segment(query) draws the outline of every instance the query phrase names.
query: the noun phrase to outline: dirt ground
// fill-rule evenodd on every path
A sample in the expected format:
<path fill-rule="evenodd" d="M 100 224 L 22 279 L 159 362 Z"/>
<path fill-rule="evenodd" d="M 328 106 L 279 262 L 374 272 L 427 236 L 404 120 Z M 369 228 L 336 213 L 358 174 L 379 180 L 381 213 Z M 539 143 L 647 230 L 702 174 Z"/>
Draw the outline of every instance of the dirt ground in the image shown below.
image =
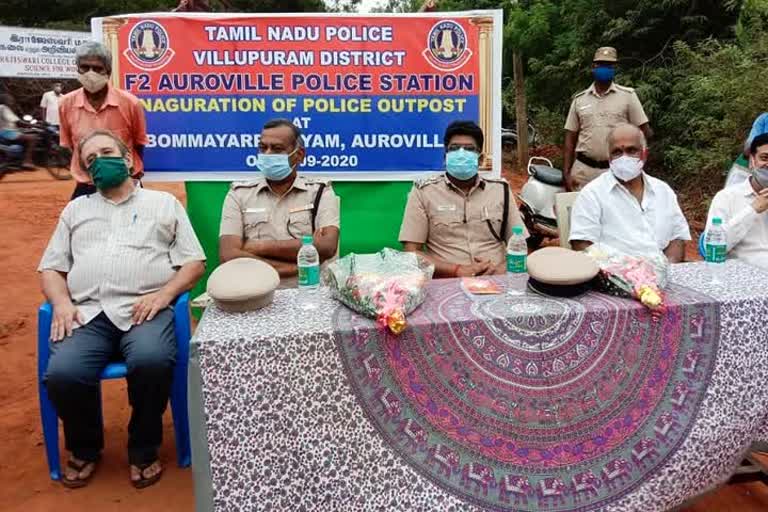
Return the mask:
<path fill-rule="evenodd" d="M 7 176 L 0 180 L 0 281 L 2 285 L 0 299 L 0 412 L 0 511 L 7 512 L 72 512 L 86 510 L 125 511 L 193 511 L 192 472 L 176 468 L 170 412 L 165 417 L 165 440 L 161 455 L 166 471 L 160 484 L 138 492 L 129 485 L 126 453 L 128 410 L 124 380 L 110 381 L 103 385 L 104 420 L 106 446 L 102 463 L 92 484 L 84 489 L 70 491 L 49 479 L 43 446 L 37 398 L 36 371 L 36 310 L 42 300 L 36 267 L 61 210 L 70 196 L 74 183 L 53 180 L 43 170 Z M 749 485 L 733 486 L 719 492 L 689 511 L 729 511 L 768 510 L 768 498 L 758 498 L 762 491 Z M 182 184 L 158 184 L 151 187 L 167 190 L 184 200 L 184 190 Z M 512 177 L 517 191 L 524 178 L 521 173 Z"/>

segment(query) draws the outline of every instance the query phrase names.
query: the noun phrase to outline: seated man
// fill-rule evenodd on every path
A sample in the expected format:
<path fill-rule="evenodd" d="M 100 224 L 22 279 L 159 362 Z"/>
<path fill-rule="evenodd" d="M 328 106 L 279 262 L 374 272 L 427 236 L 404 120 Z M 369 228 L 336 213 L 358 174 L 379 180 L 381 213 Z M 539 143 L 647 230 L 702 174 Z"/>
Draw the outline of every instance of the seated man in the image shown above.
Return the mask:
<path fill-rule="evenodd" d="M 83 169 L 87 169 L 99 192 L 72 200 L 64 209 L 39 266 L 44 293 L 53 307 L 49 361 L 44 380 L 50 397 L 63 424 L 67 450 L 71 452 L 61 483 L 69 488 L 84 487 L 94 474 L 103 446 L 99 385 L 100 376 L 106 365 L 118 355 L 126 361 L 129 401 L 133 409 L 129 425 L 128 453 L 131 483 L 138 489 L 154 484 L 163 472 L 157 455 L 162 439 L 162 416 L 168 401 L 176 352 L 172 303 L 175 297 L 190 289 L 203 274 L 205 257 L 183 207 L 171 194 L 136 187 L 128 172 L 132 164 L 129 149 L 115 135 L 105 131 L 95 131 L 80 142 Z"/>
<path fill-rule="evenodd" d="M 748 180 L 732 185 L 717 193 L 712 202 L 708 217 L 708 226 L 710 226 L 713 218 L 719 217 L 726 232 L 727 244 L 727 258 L 742 260 L 749 264 L 768 270 L 768 217 L 765 213 L 768 209 L 768 133 L 753 138 L 749 151 L 749 163 L 751 175 Z"/>
<path fill-rule="evenodd" d="M 579 194 L 572 211 L 570 241 L 574 250 L 583 250 L 595 243 L 604 243 L 632 255 L 658 254 L 662 250 L 672 264 L 684 261 L 685 241 L 690 240 L 690 231 L 673 190 L 664 182 L 646 174 L 643 167 L 648 155 L 645 136 L 642 131 L 633 125 L 621 124 L 612 129 L 608 136 L 610 172 L 605 173 L 586 186 Z"/>
<path fill-rule="evenodd" d="M 457 121 L 448 126 L 444 136 L 446 174 L 428 177 L 415 183 L 409 195 L 399 236 L 405 251 L 421 253 L 435 265 L 435 277 L 442 278 L 502 274 L 506 272 L 506 244 L 514 227 L 523 225 L 515 200 L 505 180 L 482 177 L 477 174 L 485 136 L 478 125 L 470 121 Z"/>
<path fill-rule="evenodd" d="M 748 180 L 752 174 L 748 167 L 750 149 L 752 142 L 757 136 L 768 133 L 768 111 L 758 116 L 753 123 L 750 133 L 745 141 L 743 155 L 740 155 L 734 163 L 729 171 L 724 188 L 727 188 L 734 184 L 741 183 Z"/>
<path fill-rule="evenodd" d="M 330 185 L 322 181 L 306 178 L 297 174 L 297 168 L 306 155 L 300 131 L 290 120 L 276 119 L 266 123 L 261 133 L 257 165 L 263 176 L 252 181 L 233 183 L 224 202 L 220 229 L 219 250 L 221 263 L 240 257 L 258 258 L 272 265 L 280 275 L 282 288 L 297 287 L 297 256 L 303 235 L 311 235 L 322 262 L 334 257 L 337 251 L 339 235 L 339 211 L 338 200 Z"/>

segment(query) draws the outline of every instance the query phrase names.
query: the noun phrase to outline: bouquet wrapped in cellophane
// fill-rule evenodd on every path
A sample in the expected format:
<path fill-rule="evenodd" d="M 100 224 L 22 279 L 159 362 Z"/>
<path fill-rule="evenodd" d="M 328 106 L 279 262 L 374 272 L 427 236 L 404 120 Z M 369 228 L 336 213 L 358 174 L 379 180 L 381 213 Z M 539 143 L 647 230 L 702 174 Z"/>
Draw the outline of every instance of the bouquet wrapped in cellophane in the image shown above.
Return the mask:
<path fill-rule="evenodd" d="M 406 316 L 424 301 L 426 294 L 426 285 L 433 275 L 435 267 L 424 258 L 414 253 L 408 253 L 386 248 L 376 254 L 350 254 L 331 263 L 323 273 L 323 282 L 330 290 L 332 296 L 353 310 L 376 320 L 379 325 L 389 328 L 394 334 L 400 334 L 406 327 Z"/>
<path fill-rule="evenodd" d="M 600 269 L 597 281 L 600 290 L 614 295 L 635 298 L 651 310 L 660 310 L 664 305 L 664 295 L 663 290 L 667 283 L 669 262 L 662 252 L 640 256 L 630 255 L 606 244 L 594 244 L 587 249 L 586 253 L 596 261 Z"/>

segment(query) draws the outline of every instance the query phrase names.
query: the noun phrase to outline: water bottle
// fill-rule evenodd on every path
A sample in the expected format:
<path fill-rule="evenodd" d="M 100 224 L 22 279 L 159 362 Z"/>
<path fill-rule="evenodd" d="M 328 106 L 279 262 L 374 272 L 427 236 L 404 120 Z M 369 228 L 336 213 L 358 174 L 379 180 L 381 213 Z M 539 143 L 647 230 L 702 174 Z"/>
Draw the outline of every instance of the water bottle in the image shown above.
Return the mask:
<path fill-rule="evenodd" d="M 507 290 L 509 295 L 521 295 L 524 293 L 517 284 L 518 279 L 515 278 L 527 272 L 527 259 L 528 249 L 522 226 L 515 226 L 512 231 L 512 235 L 508 242 L 506 252 L 506 262 L 508 278 Z"/>
<path fill-rule="evenodd" d="M 722 224 L 722 218 L 715 217 L 705 235 L 705 257 L 710 276 L 713 283 L 722 283 L 724 277 L 727 248 L 727 243 L 726 234 Z"/>
<path fill-rule="evenodd" d="M 302 245 L 297 256 L 298 278 L 298 285 L 300 297 L 300 306 L 304 309 L 313 309 L 317 307 L 316 292 L 319 286 L 320 276 L 320 263 L 318 251 L 313 244 L 313 238 L 309 234 L 302 237 Z"/>

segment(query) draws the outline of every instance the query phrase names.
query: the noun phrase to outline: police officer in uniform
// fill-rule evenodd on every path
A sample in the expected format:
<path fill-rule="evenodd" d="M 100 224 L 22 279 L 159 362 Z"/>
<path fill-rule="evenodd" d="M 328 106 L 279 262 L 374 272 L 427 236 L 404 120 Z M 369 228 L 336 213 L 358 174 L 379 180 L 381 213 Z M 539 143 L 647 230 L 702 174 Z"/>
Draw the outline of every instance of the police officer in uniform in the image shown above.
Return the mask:
<path fill-rule="evenodd" d="M 400 232 L 399 239 L 406 251 L 422 253 L 434 264 L 436 277 L 466 277 L 504 273 L 506 269 L 506 244 L 514 226 L 522 226 L 527 237 L 517 206 L 508 183 L 502 179 L 491 179 L 479 176 L 480 155 L 485 137 L 479 126 L 472 121 L 456 121 L 447 128 L 444 138 L 446 173 L 429 177 L 415 183 L 409 195 Z"/>
<path fill-rule="evenodd" d="M 220 260 L 223 263 L 236 258 L 257 258 L 270 264 L 280 274 L 281 288 L 297 286 L 297 256 L 303 235 L 312 235 L 321 261 L 329 260 L 336 255 L 339 237 L 339 201 L 329 184 L 323 181 L 306 178 L 297 174 L 297 167 L 306 155 L 299 129 L 287 119 L 275 119 L 266 123 L 261 132 L 257 165 L 264 176 L 253 181 L 233 183 L 223 205 L 219 242 Z"/>
<path fill-rule="evenodd" d="M 569 191 L 578 190 L 608 169 L 608 134 L 612 128 L 620 124 L 628 123 L 640 127 L 648 140 L 652 134 L 647 117 L 634 89 L 618 85 L 614 82 L 617 60 L 617 50 L 611 47 L 602 47 L 597 50 L 593 59 L 592 72 L 595 81 L 590 87 L 574 96 L 565 126 L 564 171 L 566 187 Z"/>

